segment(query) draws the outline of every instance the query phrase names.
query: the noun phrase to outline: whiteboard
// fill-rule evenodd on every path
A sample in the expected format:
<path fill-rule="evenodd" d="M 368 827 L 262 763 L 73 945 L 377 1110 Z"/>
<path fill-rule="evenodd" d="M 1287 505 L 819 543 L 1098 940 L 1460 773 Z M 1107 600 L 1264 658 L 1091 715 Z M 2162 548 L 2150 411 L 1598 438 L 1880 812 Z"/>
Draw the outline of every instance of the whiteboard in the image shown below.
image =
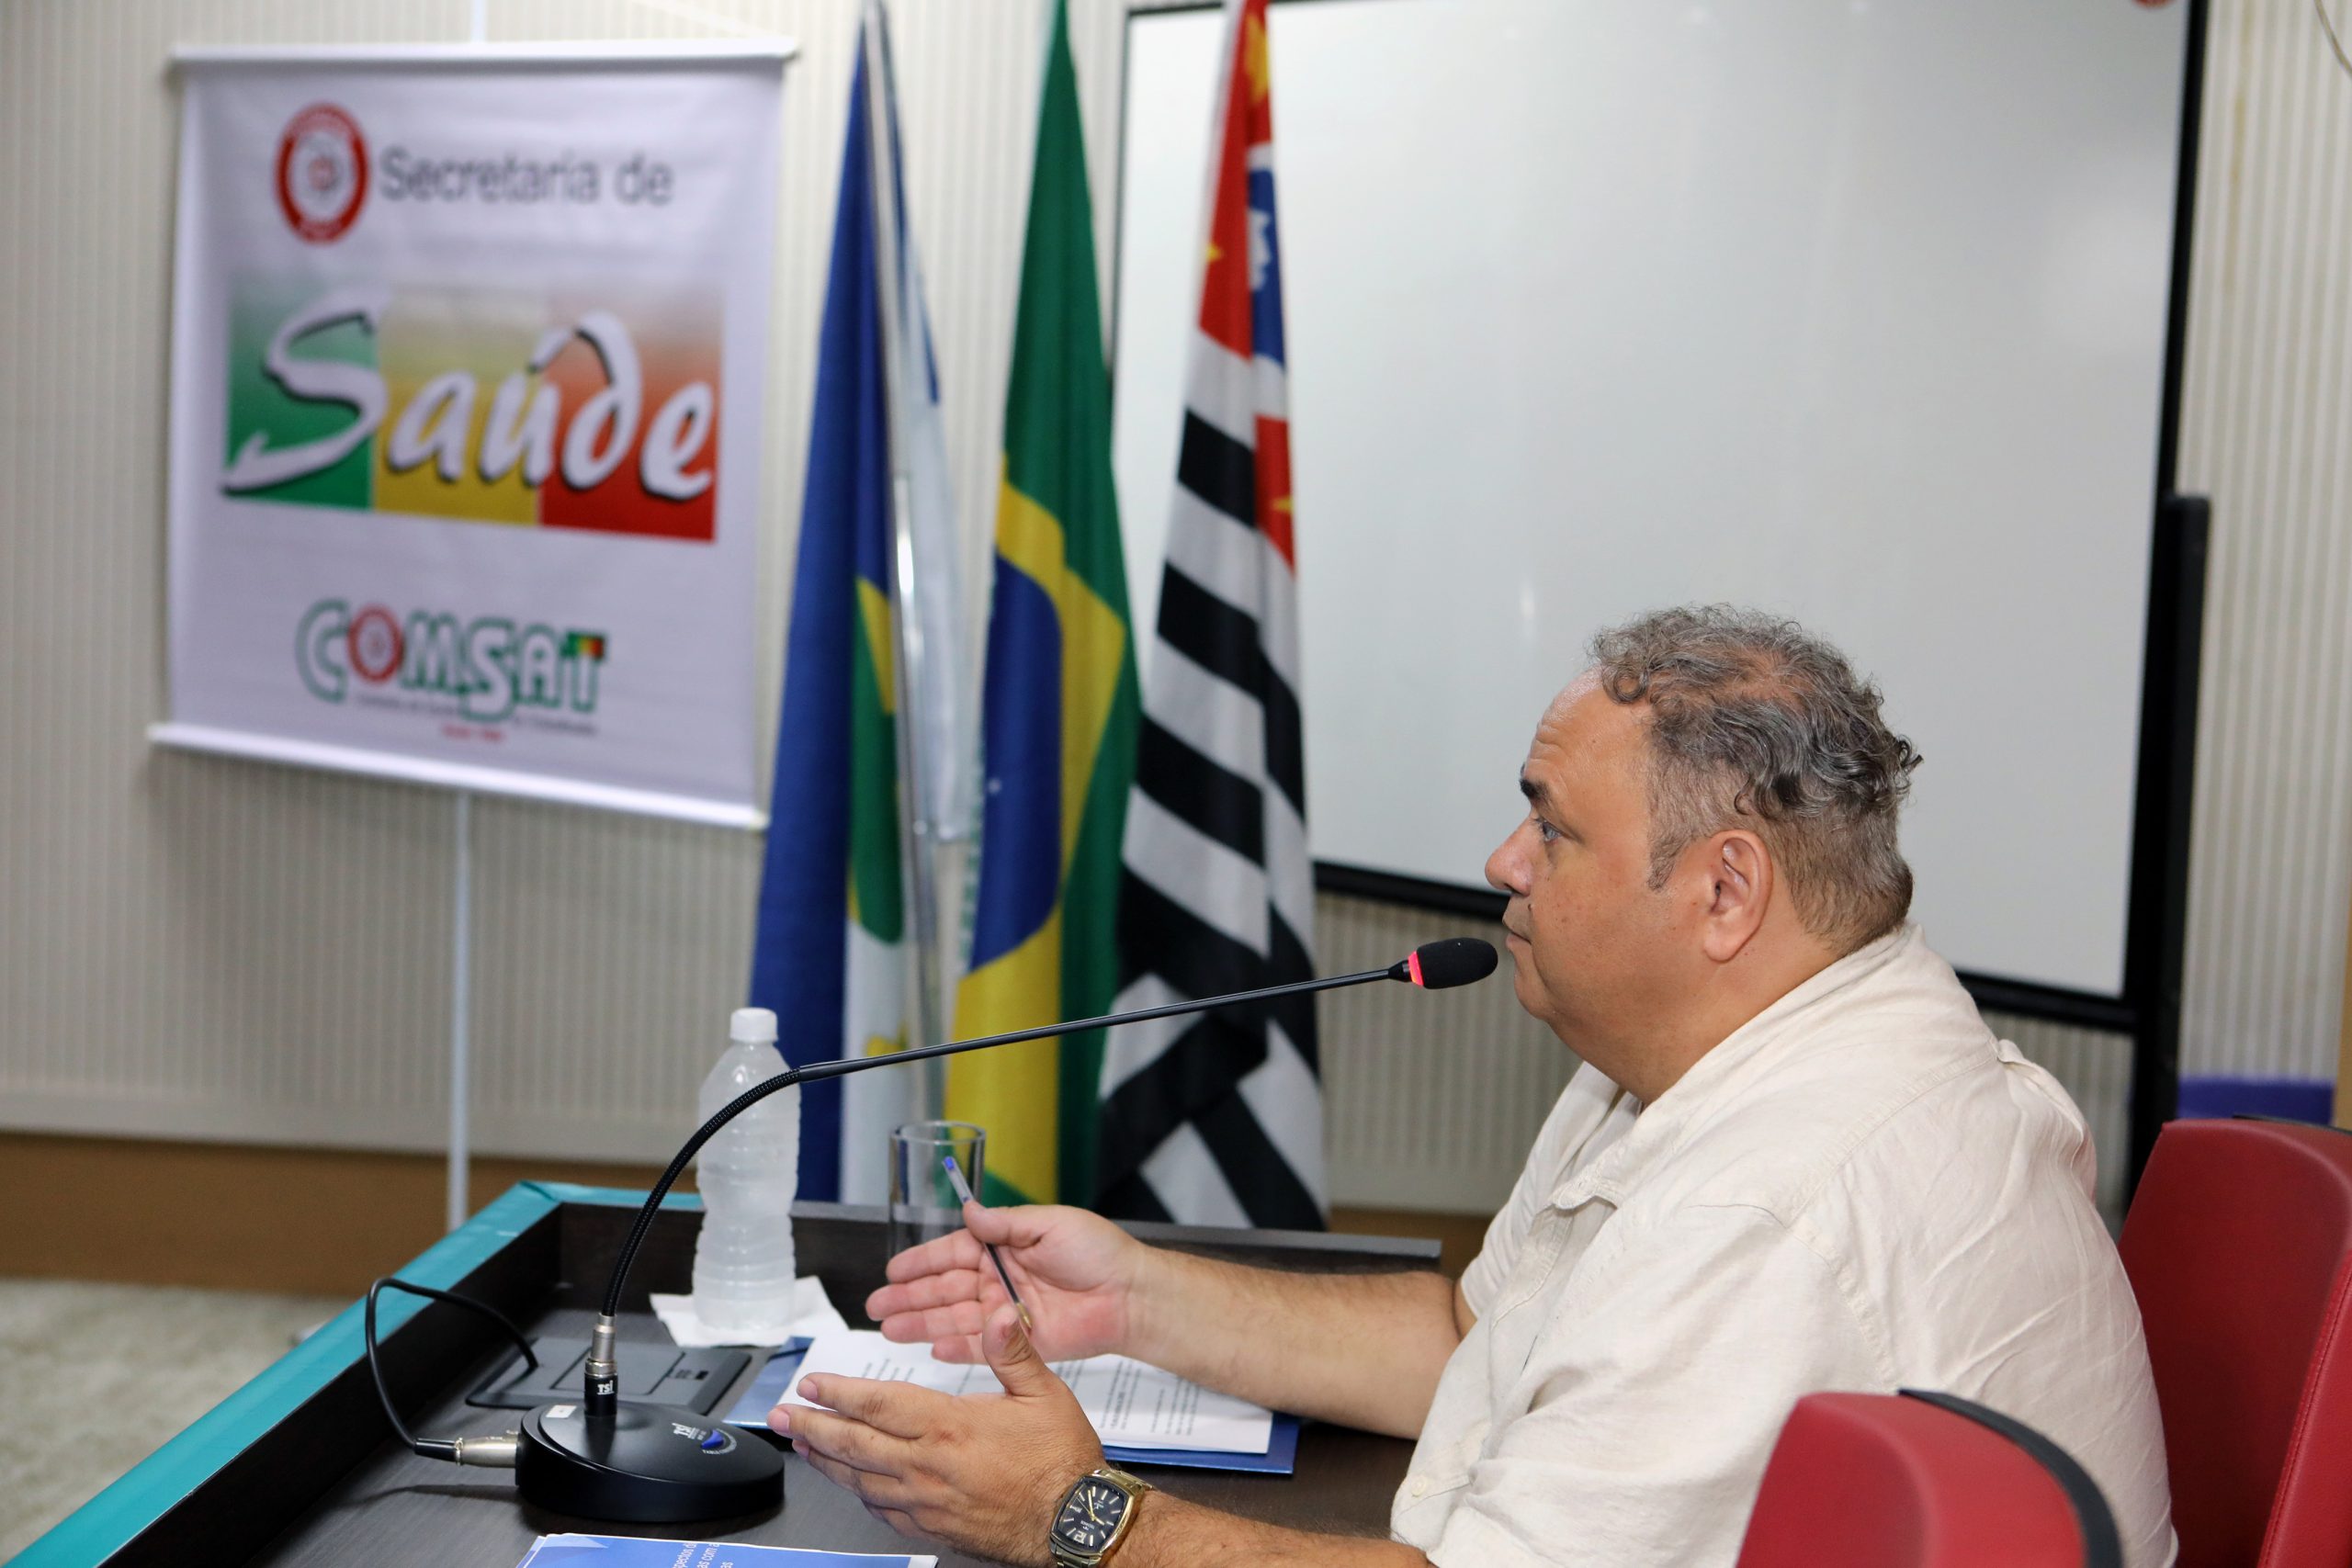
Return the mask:
<path fill-rule="evenodd" d="M 2088 0 L 1320 0 L 1275 6 L 1271 19 L 1280 260 L 1287 310 L 1311 847 L 1317 859 L 1475 887 L 1486 855 L 1523 811 L 1513 781 L 1537 716 L 1600 626 L 1668 603 L 1727 599 L 1795 615 L 1883 683 L 1890 719 L 1925 754 L 1901 831 L 1928 936 L 1961 969 L 2116 996 L 2121 990 L 2144 622 L 2165 354 L 2187 6 Z M 1130 18 L 1119 226 L 1114 449 L 1137 628 L 1154 626 L 1195 274 L 1219 15 L 1204 10 Z"/>

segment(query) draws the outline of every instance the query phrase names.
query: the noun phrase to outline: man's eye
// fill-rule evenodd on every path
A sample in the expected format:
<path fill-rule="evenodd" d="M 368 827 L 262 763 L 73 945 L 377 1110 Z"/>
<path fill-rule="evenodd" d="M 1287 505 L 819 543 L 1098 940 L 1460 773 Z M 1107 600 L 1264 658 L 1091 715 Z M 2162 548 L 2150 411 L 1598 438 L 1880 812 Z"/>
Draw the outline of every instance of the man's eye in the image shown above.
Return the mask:
<path fill-rule="evenodd" d="M 1533 818 L 1541 840 L 1547 843 L 1556 840 L 1561 835 L 1559 830 L 1539 816 Z"/>

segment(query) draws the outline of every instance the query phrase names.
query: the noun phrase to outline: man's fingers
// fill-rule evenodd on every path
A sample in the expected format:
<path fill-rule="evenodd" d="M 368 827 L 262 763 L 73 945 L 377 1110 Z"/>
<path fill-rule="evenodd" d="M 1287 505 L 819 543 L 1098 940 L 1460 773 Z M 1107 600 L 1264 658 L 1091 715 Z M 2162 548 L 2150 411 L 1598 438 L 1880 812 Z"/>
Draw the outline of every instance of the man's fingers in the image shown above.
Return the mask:
<path fill-rule="evenodd" d="M 953 1396 L 905 1383 L 869 1379 L 822 1375 L 802 1379 L 797 1388 L 801 1397 L 839 1415 L 826 1417 L 828 1421 L 846 1416 L 896 1438 L 918 1438 L 944 1424 L 954 1407 Z M 800 1431 L 803 1412 L 796 1408 L 791 1418 L 796 1435 Z"/>
<path fill-rule="evenodd" d="M 885 1275 L 892 1282 L 909 1281 L 932 1274 L 978 1268 L 982 1260 L 981 1249 L 968 1231 L 959 1231 L 906 1249 L 888 1259 Z"/>
<path fill-rule="evenodd" d="M 935 1339 L 931 1343 L 934 1359 L 953 1364 L 977 1364 L 986 1360 L 978 1334 L 975 1333 Z"/>
<path fill-rule="evenodd" d="M 967 1302 L 918 1313 L 900 1314 L 882 1320 L 882 1331 L 887 1338 L 898 1343 L 911 1343 L 977 1335 L 983 1325 L 983 1308 L 978 1301 Z"/>
<path fill-rule="evenodd" d="M 797 1438 L 794 1449 L 810 1467 L 830 1481 L 872 1504 L 872 1495 L 876 1489 L 897 1486 L 892 1477 L 859 1470 L 829 1457 Z M 902 1502 L 905 1498 L 893 1489 L 892 1501 Z"/>
<path fill-rule="evenodd" d="M 866 1301 L 867 1315 L 879 1322 L 899 1314 L 923 1311 L 977 1298 L 983 1287 L 985 1277 L 974 1269 L 956 1268 L 878 1288 Z"/>
<path fill-rule="evenodd" d="M 894 1473 L 903 1467 L 905 1443 L 861 1421 L 820 1410 L 797 1406 L 789 1407 L 790 1436 L 798 1443 L 829 1459 L 865 1472 Z"/>
<path fill-rule="evenodd" d="M 921 1536 L 922 1532 L 910 1514 L 898 1509 L 880 1506 L 867 1500 L 865 1506 L 868 1513 L 901 1535 L 911 1537 Z"/>

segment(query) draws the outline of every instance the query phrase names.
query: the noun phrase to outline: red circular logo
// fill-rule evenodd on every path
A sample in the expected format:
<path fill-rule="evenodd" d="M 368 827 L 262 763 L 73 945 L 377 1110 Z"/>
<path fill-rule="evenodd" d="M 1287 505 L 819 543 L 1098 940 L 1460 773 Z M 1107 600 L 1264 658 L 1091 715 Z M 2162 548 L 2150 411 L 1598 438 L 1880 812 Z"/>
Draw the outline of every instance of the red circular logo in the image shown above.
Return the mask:
<path fill-rule="evenodd" d="M 389 679 L 402 667 L 405 643 L 398 623 L 390 611 L 380 606 L 368 606 L 353 617 L 346 635 L 351 667 L 361 678 L 377 684 Z"/>
<path fill-rule="evenodd" d="M 368 163 L 365 140 L 356 121 L 339 107 L 322 103 L 305 107 L 292 118 L 282 134 L 276 166 L 277 191 L 283 213 L 297 235 L 308 243 L 323 243 L 337 240 L 357 219 L 368 187 Z"/>

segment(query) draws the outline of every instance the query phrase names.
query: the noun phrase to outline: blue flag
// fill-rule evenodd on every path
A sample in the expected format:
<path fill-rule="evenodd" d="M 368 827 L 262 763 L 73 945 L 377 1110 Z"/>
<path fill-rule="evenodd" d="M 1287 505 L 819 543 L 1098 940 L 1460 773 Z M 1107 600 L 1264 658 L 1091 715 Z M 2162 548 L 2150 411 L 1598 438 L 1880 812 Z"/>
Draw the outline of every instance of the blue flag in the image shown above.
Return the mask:
<path fill-rule="evenodd" d="M 894 1051 L 907 1044 L 907 919 L 900 827 L 904 807 L 898 737 L 891 468 L 865 49 L 861 47 L 853 81 L 819 359 L 769 827 L 753 955 L 751 1002 L 777 1011 L 783 1052 L 795 1064 Z M 922 1077 L 912 1070 L 886 1070 L 804 1087 L 798 1194 L 815 1201 L 880 1201 L 888 1128 L 922 1115 Z"/>

